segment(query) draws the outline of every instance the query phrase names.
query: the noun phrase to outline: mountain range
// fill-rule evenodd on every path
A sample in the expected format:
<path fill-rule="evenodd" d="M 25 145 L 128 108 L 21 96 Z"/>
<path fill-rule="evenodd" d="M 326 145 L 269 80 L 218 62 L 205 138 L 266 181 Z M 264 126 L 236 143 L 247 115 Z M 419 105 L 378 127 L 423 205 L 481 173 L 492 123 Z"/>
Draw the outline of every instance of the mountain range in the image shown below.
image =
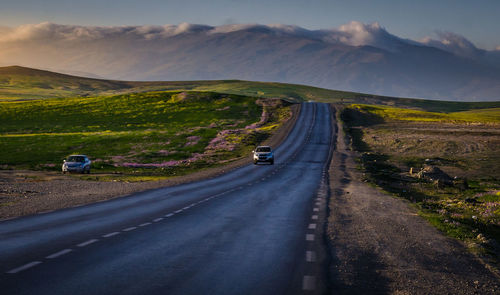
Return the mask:
<path fill-rule="evenodd" d="M 401 38 L 391 34 L 377 23 L 369 24 L 352 22 L 335 29 L 323 30 L 309 30 L 295 26 L 279 25 L 226 25 L 217 27 L 188 24 L 157 26 L 95 27 L 64 25 L 48 23 L 21 26 L 16 28 L 0 28 L 0 65 L 21 65 L 59 71 L 65 73 L 119 80 L 140 80 L 147 81 L 236 79 L 258 81 L 270 81 L 303 84 L 325 88 L 401 97 L 415 97 L 459 101 L 500 100 L 500 50 L 486 50 L 480 49 L 463 37 L 452 33 L 441 32 L 437 34 L 438 39 L 427 38 L 417 41 Z"/>

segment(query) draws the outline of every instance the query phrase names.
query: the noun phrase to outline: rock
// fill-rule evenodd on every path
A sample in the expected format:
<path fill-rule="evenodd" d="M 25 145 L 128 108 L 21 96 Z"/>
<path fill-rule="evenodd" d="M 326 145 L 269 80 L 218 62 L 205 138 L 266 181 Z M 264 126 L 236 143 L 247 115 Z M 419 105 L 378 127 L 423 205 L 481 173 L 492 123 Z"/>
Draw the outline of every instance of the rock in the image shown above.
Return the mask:
<path fill-rule="evenodd" d="M 429 165 L 424 165 L 424 167 L 416 174 L 417 178 L 429 181 L 433 181 L 435 184 L 440 185 L 453 185 L 453 180 L 450 176 L 440 169 L 438 167 Z"/>
<path fill-rule="evenodd" d="M 478 236 L 477 234 L 477 238 L 476 236 L 477 240 L 478 240 L 482 243 L 486 243 L 487 241 L 486 237 L 484 235 L 480 234 Z"/>

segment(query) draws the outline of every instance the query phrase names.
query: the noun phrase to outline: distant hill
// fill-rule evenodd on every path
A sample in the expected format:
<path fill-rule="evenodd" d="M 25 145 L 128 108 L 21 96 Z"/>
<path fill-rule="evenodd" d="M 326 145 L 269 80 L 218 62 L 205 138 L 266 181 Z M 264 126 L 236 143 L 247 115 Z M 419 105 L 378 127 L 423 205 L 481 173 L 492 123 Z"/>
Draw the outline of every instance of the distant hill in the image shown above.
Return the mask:
<path fill-rule="evenodd" d="M 118 81 L 102 80 L 67 75 L 44 70 L 40 70 L 17 66 L 11 66 L 7 67 L 0 67 L 0 98 L 22 99 L 78 96 L 93 95 L 116 91 L 122 91 L 131 87 L 126 83 Z"/>
<path fill-rule="evenodd" d="M 215 27 L 189 24 L 158 26 L 92 27 L 50 24 L 26 25 L 19 32 L 14 29 L 0 38 L 0 64 L 18 64 L 32 67 L 56 69 L 63 72 L 93 73 L 101 77 L 128 80 L 207 80 L 236 79 L 258 81 L 270 81 L 301 84 L 325 88 L 403 97 L 420 97 L 453 101 L 469 101 L 500 100 L 500 50 L 487 51 L 478 48 L 460 36 L 443 36 L 444 40 L 430 40 L 419 42 L 403 39 L 389 33 L 377 23 L 369 25 L 353 22 L 336 29 L 326 30 L 307 30 L 299 27 L 280 25 L 271 26 L 259 25 L 232 25 Z M 91 84 L 88 91 L 99 88 L 98 84 Z M 51 89 L 45 89 L 43 93 L 50 93 Z"/>
<path fill-rule="evenodd" d="M 351 92 L 339 91 L 303 85 L 265 82 L 258 82 L 235 80 L 191 81 L 156 81 L 152 82 L 130 81 L 116 81 L 81 77 L 57 73 L 49 71 L 16 66 L 0 67 L 0 101 L 54 98 L 60 97 L 97 96 L 156 91 L 182 91 L 186 90 L 215 92 L 260 97 L 279 98 L 294 102 L 313 101 L 333 103 L 357 103 L 374 104 L 407 107 L 424 110 L 441 112 L 462 111 L 473 109 L 500 107 L 500 101 L 492 102 L 455 102 L 419 99 L 390 97 Z"/>

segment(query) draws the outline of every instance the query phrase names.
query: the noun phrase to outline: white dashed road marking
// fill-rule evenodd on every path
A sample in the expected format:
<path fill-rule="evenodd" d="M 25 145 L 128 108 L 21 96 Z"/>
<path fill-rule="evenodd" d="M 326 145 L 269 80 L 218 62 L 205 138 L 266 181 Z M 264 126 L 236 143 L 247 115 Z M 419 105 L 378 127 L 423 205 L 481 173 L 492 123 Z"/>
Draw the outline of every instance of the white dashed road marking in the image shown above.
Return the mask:
<path fill-rule="evenodd" d="M 314 222 L 313 224 L 309 224 L 308 229 L 316 229 L 316 225 L 317 226 Z"/>
<path fill-rule="evenodd" d="M 230 192 L 238 190 L 244 188 L 241 186 L 227 192 L 217 195 L 209 197 L 205 199 L 189 205 L 172 213 L 166 214 L 165 217 L 170 217 L 185 210 L 202 203 L 223 195 Z M 14 274 L 26 270 L 35 266 L 42 263 L 41 261 L 34 261 L 8 271 L 7 273 Z M 44 258 L 49 259 L 54 259 L 69 253 L 74 250 L 68 248 L 52 254 Z M 311 288 L 311 283 L 314 290 L 314 277 L 308 276 L 304 276 L 304 289 Z M 141 227 L 153 224 L 150 222 L 146 222 L 139 225 L 126 228 L 121 231 L 126 232 L 131 231 Z M 99 241 L 99 239 L 91 239 L 76 245 L 79 247 L 84 247 Z M 121 234 L 118 232 L 112 232 L 101 236 L 104 238 L 107 238 Z M 310 259 L 315 259 L 315 254 L 310 254 L 311 251 L 307 251 L 306 258 L 309 262 Z M 306 240 L 314 240 L 314 235 L 308 234 L 306 236 Z M 161 217 L 153 220 L 153 222 L 159 222 L 165 218 Z M 316 228 L 316 224 L 310 224 L 308 228 L 312 229 Z M 53 210 L 49 211 L 41 212 L 38 214 L 43 214 L 48 213 L 54 211 Z M 311 218 L 317 219 L 317 215 L 315 215 Z M 261 179 L 262 181 L 266 179 L 266 177 Z M 77 205 L 76 208 L 83 205 Z M 274 170 L 273 174 L 277 172 Z M 254 182 L 253 184 L 258 183 Z M 312 277 L 312 283 L 311 282 Z"/>
<path fill-rule="evenodd" d="M 42 263 L 43 262 L 37 261 L 33 261 L 17 268 L 11 270 L 6 273 L 13 274 L 14 274 L 25 270 L 35 266 Z"/>
<path fill-rule="evenodd" d="M 114 236 L 120 234 L 119 232 L 111 232 L 113 233 L 109 233 L 102 236 L 102 237 L 106 238 Z"/>
<path fill-rule="evenodd" d="M 65 249 L 50 255 L 45 258 L 49 259 L 53 259 L 61 256 L 71 252 L 74 250 L 71 249 Z"/>
<path fill-rule="evenodd" d="M 319 210 L 319 208 L 313 208 L 314 213 L 315 212 L 318 212 Z"/>
<path fill-rule="evenodd" d="M 44 211 L 37 213 L 40 214 L 45 214 L 53 212 L 55 210 L 46 210 L 48 211 Z"/>
<path fill-rule="evenodd" d="M 306 261 L 309 262 L 315 262 L 316 260 L 316 253 L 313 251 L 306 251 Z"/>
<path fill-rule="evenodd" d="M 315 276 L 309 276 L 305 275 L 303 279 L 303 290 L 315 290 L 315 283 L 316 279 Z"/>
<path fill-rule="evenodd" d="M 314 241 L 315 237 L 314 234 L 306 234 L 306 240 L 309 241 Z"/>
<path fill-rule="evenodd" d="M 81 243 L 76 246 L 80 247 L 84 247 L 93 243 L 94 243 L 98 241 L 98 239 L 92 239 Z"/>
<path fill-rule="evenodd" d="M 314 220 L 317 220 L 318 219 L 318 215 L 312 215 L 312 217 L 310 217 Z"/>

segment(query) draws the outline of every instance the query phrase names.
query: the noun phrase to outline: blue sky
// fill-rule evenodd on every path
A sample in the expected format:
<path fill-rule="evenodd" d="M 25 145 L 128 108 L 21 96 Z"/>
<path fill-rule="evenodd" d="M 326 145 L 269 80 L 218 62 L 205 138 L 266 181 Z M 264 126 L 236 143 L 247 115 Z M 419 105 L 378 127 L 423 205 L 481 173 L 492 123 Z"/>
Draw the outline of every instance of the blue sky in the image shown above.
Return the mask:
<path fill-rule="evenodd" d="M 292 24 L 310 29 L 333 28 L 354 20 L 366 23 L 378 22 L 391 33 L 403 37 L 417 40 L 427 36 L 434 36 L 434 31 L 450 31 L 464 36 L 480 48 L 493 49 L 500 45 L 500 1 L 496 0 L 319 0 L 194 0 L 144 0 L 140 1 L 124 0 L 6 0 L 1 0 L 0 26 L 16 26 L 24 24 L 34 24 L 47 21 L 62 24 L 91 25 L 102 26 L 178 24 L 184 22 L 213 25 L 219 25 L 231 23 Z"/>

